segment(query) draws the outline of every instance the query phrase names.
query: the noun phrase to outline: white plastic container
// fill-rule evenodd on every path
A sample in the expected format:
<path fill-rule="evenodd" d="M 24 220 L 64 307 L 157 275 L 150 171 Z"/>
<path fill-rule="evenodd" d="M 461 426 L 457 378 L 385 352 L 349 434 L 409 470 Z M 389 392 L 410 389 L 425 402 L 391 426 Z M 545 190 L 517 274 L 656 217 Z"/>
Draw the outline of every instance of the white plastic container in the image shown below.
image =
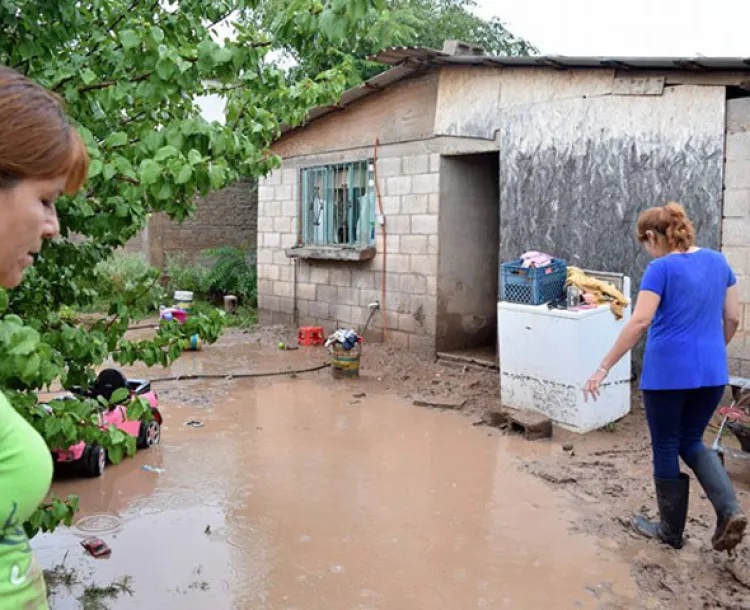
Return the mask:
<path fill-rule="evenodd" d="M 180 309 L 185 310 L 189 310 L 192 305 L 193 301 L 193 292 L 189 291 L 175 291 L 173 297 L 174 303 L 174 307 Z"/>
<path fill-rule="evenodd" d="M 549 309 L 546 305 L 534 306 L 500 302 L 498 306 L 498 331 L 501 395 L 501 402 L 505 406 L 540 412 L 564 428 L 581 433 L 597 429 L 621 418 L 631 410 L 631 357 L 628 353 L 610 372 L 598 401 L 584 402 L 583 390 L 587 380 L 596 370 L 630 316 L 630 305 L 625 309 L 623 319 L 617 322 L 608 305 L 588 310 L 573 311 Z M 624 278 L 624 293 L 629 299 L 630 287 L 629 278 Z"/>

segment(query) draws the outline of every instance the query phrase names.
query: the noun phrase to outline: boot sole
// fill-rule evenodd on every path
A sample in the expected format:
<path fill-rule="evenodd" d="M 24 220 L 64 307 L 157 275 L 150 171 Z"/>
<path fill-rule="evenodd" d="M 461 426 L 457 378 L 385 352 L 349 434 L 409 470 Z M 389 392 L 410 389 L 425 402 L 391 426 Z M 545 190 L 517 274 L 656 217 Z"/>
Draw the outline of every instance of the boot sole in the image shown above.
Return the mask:
<path fill-rule="evenodd" d="M 735 548 L 742 541 L 748 521 L 745 515 L 739 514 L 729 518 L 721 534 L 712 541 L 713 548 L 717 551 L 729 551 Z"/>

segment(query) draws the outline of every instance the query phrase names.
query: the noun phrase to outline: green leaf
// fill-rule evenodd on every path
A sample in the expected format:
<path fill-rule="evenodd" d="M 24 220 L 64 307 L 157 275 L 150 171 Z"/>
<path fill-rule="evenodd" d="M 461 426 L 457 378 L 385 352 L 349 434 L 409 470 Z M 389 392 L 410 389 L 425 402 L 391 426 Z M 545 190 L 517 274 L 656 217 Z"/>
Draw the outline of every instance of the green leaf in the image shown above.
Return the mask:
<path fill-rule="evenodd" d="M 21 371 L 21 377 L 27 380 L 32 379 L 39 371 L 40 366 L 41 362 L 39 355 L 34 353 L 29 356 L 23 360 Z"/>
<path fill-rule="evenodd" d="M 9 302 L 7 292 L 2 288 L 0 288 L 0 313 L 4 313 L 7 310 Z"/>
<path fill-rule="evenodd" d="M 193 175 L 193 171 L 191 165 L 184 165 L 179 172 L 176 177 L 175 183 L 180 184 L 184 184 L 190 181 Z"/>
<path fill-rule="evenodd" d="M 103 164 L 101 160 L 95 159 L 89 164 L 88 177 L 89 179 L 93 178 L 97 176 L 102 172 L 103 168 Z"/>
<path fill-rule="evenodd" d="M 160 44 L 164 40 L 165 36 L 164 31 L 160 28 L 156 26 L 152 26 L 150 30 L 150 37 L 156 44 Z"/>
<path fill-rule="evenodd" d="M 123 453 L 124 453 L 122 445 L 114 445 L 109 447 L 108 452 L 108 456 L 113 464 L 118 464 L 122 461 L 123 457 Z"/>
<path fill-rule="evenodd" d="M 116 167 L 111 164 L 106 164 L 103 169 L 103 176 L 104 180 L 108 181 L 112 179 L 116 175 L 117 171 Z"/>
<path fill-rule="evenodd" d="M 119 388 L 114 391 L 111 397 L 110 402 L 112 404 L 118 404 L 123 402 L 129 397 L 130 393 L 127 388 Z"/>
<path fill-rule="evenodd" d="M 225 173 L 224 168 L 216 165 L 210 165 L 209 168 L 209 177 L 212 188 L 217 190 L 223 187 L 224 183 Z"/>
<path fill-rule="evenodd" d="M 165 160 L 169 158 L 177 156 L 179 152 L 175 146 L 168 145 L 159 149 L 154 157 L 155 161 L 160 162 Z"/>
<path fill-rule="evenodd" d="M 199 164 L 204 160 L 200 152 L 194 149 L 191 149 L 188 154 L 188 160 L 192 166 Z"/>
<path fill-rule="evenodd" d="M 140 46 L 141 40 L 136 31 L 129 29 L 124 29 L 119 34 L 119 38 L 122 44 L 125 49 L 131 49 Z"/>
<path fill-rule="evenodd" d="M 104 144 L 111 148 L 125 146 L 128 142 L 128 135 L 124 132 L 114 132 L 107 137 Z"/>
<path fill-rule="evenodd" d="M 85 85 L 89 85 L 97 80 L 97 76 L 91 69 L 87 68 L 87 69 L 83 70 L 80 75 L 81 79 Z"/>
<path fill-rule="evenodd" d="M 139 170 L 140 181 L 145 185 L 149 185 L 154 184 L 161 178 L 162 168 L 160 164 L 153 160 L 148 159 L 143 161 Z"/>

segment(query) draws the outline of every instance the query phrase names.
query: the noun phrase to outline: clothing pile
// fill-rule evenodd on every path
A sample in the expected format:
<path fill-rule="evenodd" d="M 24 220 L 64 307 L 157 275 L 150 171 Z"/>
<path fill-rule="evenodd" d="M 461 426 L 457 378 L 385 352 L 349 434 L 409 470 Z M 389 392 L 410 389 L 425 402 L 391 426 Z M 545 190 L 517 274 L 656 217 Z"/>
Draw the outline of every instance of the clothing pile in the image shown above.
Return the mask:
<path fill-rule="evenodd" d="M 344 350 L 349 351 L 353 349 L 353 348 L 364 340 L 352 329 L 340 329 L 328 337 L 324 346 L 327 348 L 335 344 L 340 345 Z"/>
<path fill-rule="evenodd" d="M 584 300 L 587 304 L 594 305 L 598 305 L 609 304 L 612 312 L 617 320 L 622 320 L 624 309 L 629 303 L 627 298 L 611 284 L 587 275 L 579 268 L 569 266 L 567 270 L 567 277 L 566 286 L 576 286 L 582 291 Z"/>
<path fill-rule="evenodd" d="M 529 251 L 521 256 L 522 266 L 524 268 L 539 268 L 547 266 L 552 263 L 553 259 L 551 255 L 535 251 Z"/>

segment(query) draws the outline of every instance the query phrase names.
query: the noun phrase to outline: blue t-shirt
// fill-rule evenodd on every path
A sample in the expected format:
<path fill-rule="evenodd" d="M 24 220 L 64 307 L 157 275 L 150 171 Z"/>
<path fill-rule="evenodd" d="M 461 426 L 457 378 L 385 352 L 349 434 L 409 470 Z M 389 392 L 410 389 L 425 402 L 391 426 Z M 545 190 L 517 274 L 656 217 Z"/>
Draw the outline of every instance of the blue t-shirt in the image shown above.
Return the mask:
<path fill-rule="evenodd" d="M 668 255 L 650 262 L 642 279 L 641 290 L 652 292 L 660 296 L 661 300 L 649 330 L 642 371 L 641 390 L 665 390 L 688 389 L 725 385 L 729 376 L 723 328 L 723 309 L 727 288 L 736 284 L 736 277 L 722 253 L 707 249 L 701 249 L 691 253 Z"/>

